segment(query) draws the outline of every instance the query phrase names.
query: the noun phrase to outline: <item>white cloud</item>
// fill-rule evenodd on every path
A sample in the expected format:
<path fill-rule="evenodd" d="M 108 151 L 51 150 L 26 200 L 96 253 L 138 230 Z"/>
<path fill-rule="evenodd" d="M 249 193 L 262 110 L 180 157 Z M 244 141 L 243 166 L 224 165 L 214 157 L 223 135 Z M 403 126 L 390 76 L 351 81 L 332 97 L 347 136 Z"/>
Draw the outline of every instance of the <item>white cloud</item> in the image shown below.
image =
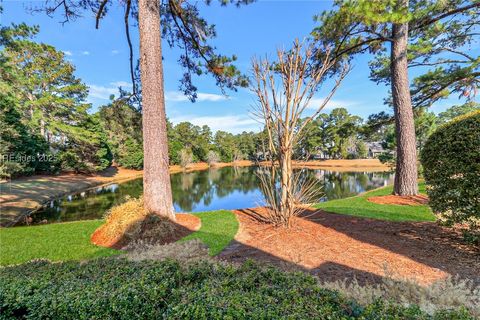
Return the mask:
<path fill-rule="evenodd" d="M 72 56 L 73 55 L 71 51 L 65 50 L 67 51 L 63 51 L 63 53 L 67 56 Z"/>
<path fill-rule="evenodd" d="M 88 51 L 84 51 L 83 50 L 82 55 L 90 55 L 90 52 Z"/>
<path fill-rule="evenodd" d="M 131 88 L 132 86 L 133 85 L 129 82 L 125 81 L 114 81 L 116 82 L 111 82 L 110 81 L 109 86 L 104 86 L 92 84 L 88 84 L 89 90 L 89 98 L 92 98 L 104 100 L 109 100 L 112 94 L 118 97 L 119 93 L 118 87 L 126 88 Z"/>
<path fill-rule="evenodd" d="M 223 101 L 229 99 L 227 96 L 215 94 L 198 92 L 196 101 L 210 101 L 214 102 L 219 101 Z M 182 92 L 176 91 L 169 91 L 165 93 L 165 97 L 166 101 L 177 102 L 182 102 L 189 101 L 188 97 L 183 94 Z"/>
<path fill-rule="evenodd" d="M 90 84 L 88 85 L 89 89 L 89 97 L 94 98 L 105 100 L 109 100 L 111 94 L 115 95 L 118 94 L 118 88 L 116 87 L 107 87 Z"/>
<path fill-rule="evenodd" d="M 109 84 L 117 88 L 120 87 L 132 87 L 132 83 L 131 82 L 121 81 L 115 81 L 117 82 L 112 82 Z"/>
<path fill-rule="evenodd" d="M 339 99 L 331 99 L 325 106 L 323 110 L 330 110 L 336 108 L 347 108 L 360 104 L 356 101 L 347 100 Z M 309 109 L 316 110 L 324 103 L 325 98 L 323 97 L 315 97 L 311 99 L 307 108 Z"/>
<path fill-rule="evenodd" d="M 227 116 L 195 116 L 191 115 L 189 116 L 174 117 L 170 120 L 175 124 L 185 121 L 191 122 L 193 124 L 199 126 L 207 125 L 211 128 L 213 132 L 220 130 L 229 132 L 234 133 L 240 133 L 243 131 L 259 131 L 262 125 L 257 121 L 247 116 L 225 115 Z"/>
<path fill-rule="evenodd" d="M 119 50 L 114 49 L 114 50 L 111 51 L 112 56 L 113 55 L 115 55 L 119 54 Z"/>

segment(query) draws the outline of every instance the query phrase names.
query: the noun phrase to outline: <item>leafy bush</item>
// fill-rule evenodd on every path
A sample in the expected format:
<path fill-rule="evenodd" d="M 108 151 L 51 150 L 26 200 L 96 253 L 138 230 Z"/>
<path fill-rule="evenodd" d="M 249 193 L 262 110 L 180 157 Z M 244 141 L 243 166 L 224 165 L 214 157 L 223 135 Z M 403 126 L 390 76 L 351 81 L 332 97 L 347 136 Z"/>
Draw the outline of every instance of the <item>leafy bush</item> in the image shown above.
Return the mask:
<path fill-rule="evenodd" d="M 45 261 L 38 261 L 16 266 L 3 268 L 0 273 L 0 318 L 59 319 L 306 319 L 314 318 L 331 319 L 473 319 L 465 310 L 437 312 L 436 316 L 430 316 L 416 307 L 403 307 L 378 300 L 371 304 L 362 306 L 334 291 L 322 288 L 314 277 L 301 273 L 284 273 L 272 268 L 263 268 L 248 262 L 239 267 L 211 263 L 204 261 L 185 267 L 171 260 L 161 262 L 148 260 L 140 261 L 106 258 L 81 263 L 69 262 L 53 264 Z"/>
<path fill-rule="evenodd" d="M 480 226 L 480 124 L 480 110 L 472 113 L 457 118 L 442 126 L 430 136 L 421 152 L 421 160 L 423 167 L 425 179 L 428 185 L 427 191 L 430 199 L 430 205 L 434 211 L 440 214 L 450 226 L 456 223 L 468 223 L 473 231 Z"/>

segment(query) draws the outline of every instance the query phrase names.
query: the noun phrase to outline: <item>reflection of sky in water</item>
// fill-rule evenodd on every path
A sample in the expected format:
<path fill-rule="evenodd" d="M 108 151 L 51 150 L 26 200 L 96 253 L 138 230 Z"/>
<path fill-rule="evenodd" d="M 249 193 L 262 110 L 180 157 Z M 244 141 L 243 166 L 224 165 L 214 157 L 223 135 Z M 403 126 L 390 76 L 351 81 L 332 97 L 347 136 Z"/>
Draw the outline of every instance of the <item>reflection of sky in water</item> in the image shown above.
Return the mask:
<path fill-rule="evenodd" d="M 265 172 L 266 168 L 246 167 L 237 168 L 229 167 L 186 173 L 179 173 L 171 175 L 172 192 L 175 211 L 180 212 L 197 212 L 224 209 L 233 209 L 253 207 L 263 205 L 263 195 L 259 187 L 259 182 L 256 173 Z M 49 202 L 44 208 L 32 215 L 34 222 L 45 220 L 49 222 L 82 220 L 102 218 L 112 206 L 122 203 L 129 197 L 137 198 L 142 194 L 143 184 L 142 178 L 121 183 L 116 183 L 87 190 Z M 318 201 L 348 197 L 372 189 L 393 183 L 393 173 L 365 173 L 339 172 L 320 170 L 309 170 L 303 169 L 302 173 L 318 181 L 323 195 L 319 197 Z"/>
<path fill-rule="evenodd" d="M 224 209 L 235 209 L 251 207 L 255 207 L 263 203 L 263 197 L 261 191 L 257 189 L 249 192 L 237 191 L 237 190 L 232 192 L 227 196 L 215 197 L 214 201 L 208 204 L 203 201 L 193 204 L 191 211 L 182 209 L 182 206 L 175 202 L 174 203 L 174 207 L 176 212 L 195 212 L 210 211 Z"/>

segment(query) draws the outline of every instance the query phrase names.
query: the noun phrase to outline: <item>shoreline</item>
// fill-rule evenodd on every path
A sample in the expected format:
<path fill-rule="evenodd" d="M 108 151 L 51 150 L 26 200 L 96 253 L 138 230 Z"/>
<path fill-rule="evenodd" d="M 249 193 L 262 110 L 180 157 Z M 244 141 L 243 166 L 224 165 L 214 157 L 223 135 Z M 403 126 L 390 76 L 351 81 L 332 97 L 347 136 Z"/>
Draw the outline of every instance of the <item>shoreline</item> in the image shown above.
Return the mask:
<path fill-rule="evenodd" d="M 57 175 L 38 175 L 18 178 L 11 181 L 0 181 L 0 227 L 11 226 L 27 213 L 37 210 L 47 202 L 66 195 L 88 189 L 114 183 L 119 183 L 143 177 L 143 170 L 134 170 L 113 166 L 95 174 L 82 174 L 64 173 Z M 392 169 L 376 159 L 360 159 L 356 160 L 331 160 L 297 161 L 293 163 L 294 168 L 322 169 L 331 171 L 348 172 L 373 172 L 388 171 Z M 184 169 L 178 165 L 172 165 L 169 170 L 171 174 L 187 172 L 232 166 L 244 167 L 257 165 L 266 166 L 272 165 L 268 161 L 257 163 L 247 160 L 237 162 L 229 163 L 216 163 L 210 167 L 207 163 L 193 163 Z"/>

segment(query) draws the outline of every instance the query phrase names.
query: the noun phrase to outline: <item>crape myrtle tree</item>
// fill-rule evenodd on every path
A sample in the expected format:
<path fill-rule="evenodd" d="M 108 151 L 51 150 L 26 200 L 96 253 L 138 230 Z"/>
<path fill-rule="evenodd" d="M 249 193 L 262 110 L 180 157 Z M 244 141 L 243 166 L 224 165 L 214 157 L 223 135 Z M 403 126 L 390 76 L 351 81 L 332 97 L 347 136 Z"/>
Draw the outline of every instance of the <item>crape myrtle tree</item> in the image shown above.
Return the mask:
<path fill-rule="evenodd" d="M 266 221 L 275 225 L 290 227 L 291 218 L 300 213 L 301 209 L 299 205 L 303 203 L 314 194 L 314 189 L 308 181 L 302 181 L 300 175 L 294 175 L 292 163 L 295 147 L 301 139 L 305 129 L 320 113 L 333 96 L 348 71 L 348 67 L 345 64 L 324 101 L 315 106 L 315 111 L 311 116 L 302 118 L 306 109 L 311 106 L 313 96 L 325 81 L 331 70 L 336 64 L 335 60 L 330 59 L 329 50 L 325 50 L 324 58 L 321 68 L 313 69 L 310 62 L 313 54 L 312 47 L 309 43 L 302 43 L 297 40 L 291 50 L 277 50 L 277 61 L 270 61 L 266 59 L 254 59 L 252 64 L 253 76 L 251 87 L 257 98 L 256 108 L 258 117 L 264 122 L 268 138 L 268 150 L 272 157 L 271 160 L 279 164 L 279 184 L 277 184 L 277 172 L 273 164 L 271 178 L 260 175 L 262 188 L 268 205 Z"/>
<path fill-rule="evenodd" d="M 396 135 L 397 155 L 394 194 L 403 195 L 413 195 L 418 193 L 417 180 L 417 159 L 413 107 L 428 107 L 434 102 L 447 97 L 454 92 L 469 98 L 473 96 L 479 84 L 479 57 L 468 53 L 470 47 L 479 35 L 478 27 L 480 20 L 480 0 L 449 0 L 439 1 L 417 0 L 336 0 L 336 10 L 325 11 L 317 18 L 321 25 L 312 32 L 313 36 L 321 46 L 330 46 L 332 50 L 332 57 L 350 59 L 356 54 L 368 52 L 376 56 L 370 64 L 372 81 L 391 84 L 391 99 L 386 99 L 393 105 Z M 420 75 L 410 82 L 408 75 L 411 68 L 415 68 Z"/>
<path fill-rule="evenodd" d="M 175 220 L 168 167 L 169 161 L 167 131 L 167 122 L 165 107 L 162 55 L 162 38 L 166 40 L 170 47 L 179 47 L 183 52 L 178 61 L 185 71 L 179 87 L 194 102 L 196 98 L 196 88 L 192 82 L 192 76 L 207 73 L 211 74 L 222 89 L 234 89 L 238 86 L 247 86 L 247 81 L 231 63 L 237 58 L 217 54 L 215 48 L 208 44 L 208 40 L 216 35 L 215 28 L 200 16 L 197 4 L 178 0 L 125 0 L 121 1 L 105 0 L 48 0 L 45 5 L 37 10 L 42 10 L 49 14 L 54 14 L 56 10 L 61 10 L 65 23 L 79 16 L 86 10 L 93 11 L 96 16 L 96 27 L 98 28 L 102 18 L 107 14 L 110 7 L 114 5 L 123 5 L 125 10 L 124 19 L 125 32 L 130 51 L 130 71 L 133 83 L 133 96 L 137 95 L 141 92 L 141 101 L 144 151 L 144 191 L 143 195 L 145 211 Z M 136 76 L 133 61 L 133 53 L 130 32 L 130 19 L 138 22 L 140 41 L 140 75 L 141 89 L 135 81 Z M 219 0 L 222 5 L 233 3 L 238 6 L 249 3 L 253 0 Z M 205 0 L 204 3 L 210 4 L 212 0 Z"/>

